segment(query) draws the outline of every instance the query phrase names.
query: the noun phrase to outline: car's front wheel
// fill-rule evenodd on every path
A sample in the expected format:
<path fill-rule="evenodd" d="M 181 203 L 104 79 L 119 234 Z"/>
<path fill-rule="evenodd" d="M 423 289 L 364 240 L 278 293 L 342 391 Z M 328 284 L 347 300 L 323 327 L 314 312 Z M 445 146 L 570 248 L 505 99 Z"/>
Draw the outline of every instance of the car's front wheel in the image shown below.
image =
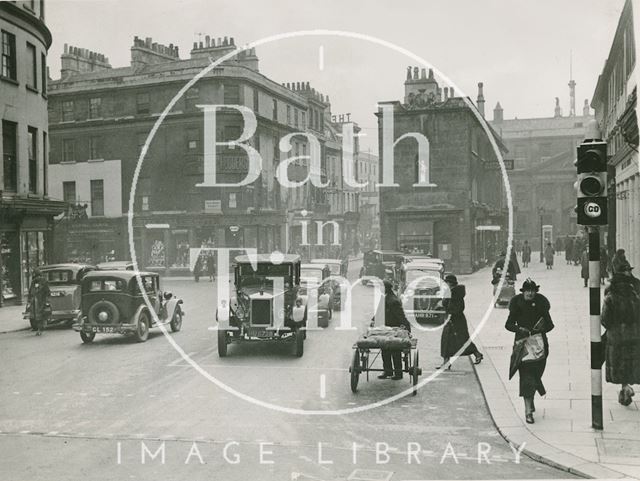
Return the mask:
<path fill-rule="evenodd" d="M 82 338 L 83 343 L 90 343 L 94 341 L 96 333 L 92 332 L 87 332 L 81 331 L 80 334 L 81 340 Z"/>
<path fill-rule="evenodd" d="M 144 342 L 148 339 L 149 333 L 149 317 L 147 313 L 143 311 L 139 317 L 137 329 L 135 333 L 136 340 L 139 342 Z"/>
<path fill-rule="evenodd" d="M 173 317 L 172 321 L 170 323 L 171 331 L 176 332 L 180 331 L 182 324 L 182 313 L 180 310 L 176 310 Z"/>

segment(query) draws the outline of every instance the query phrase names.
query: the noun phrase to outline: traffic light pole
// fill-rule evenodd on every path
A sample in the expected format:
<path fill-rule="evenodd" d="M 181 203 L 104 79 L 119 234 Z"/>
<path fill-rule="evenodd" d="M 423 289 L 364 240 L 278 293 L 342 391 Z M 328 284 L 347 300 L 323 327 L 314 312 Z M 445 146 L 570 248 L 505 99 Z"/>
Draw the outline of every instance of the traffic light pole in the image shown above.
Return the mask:
<path fill-rule="evenodd" d="M 602 430 L 603 428 L 602 383 L 603 348 L 602 347 L 600 309 L 601 304 L 600 299 L 600 245 L 599 226 L 588 226 L 588 235 L 589 273 L 589 299 L 590 313 L 591 389 L 592 425 L 593 429 Z"/>

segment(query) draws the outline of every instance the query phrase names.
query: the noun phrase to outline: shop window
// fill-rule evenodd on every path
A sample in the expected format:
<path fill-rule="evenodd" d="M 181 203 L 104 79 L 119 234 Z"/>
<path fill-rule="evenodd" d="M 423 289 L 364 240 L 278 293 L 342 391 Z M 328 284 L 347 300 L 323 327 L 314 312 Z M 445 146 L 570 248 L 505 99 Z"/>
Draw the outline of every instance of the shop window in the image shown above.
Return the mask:
<path fill-rule="evenodd" d="M 101 178 L 97 180 L 90 180 L 91 202 L 91 216 L 104 216 L 104 182 Z"/>
<path fill-rule="evenodd" d="M 74 103 L 71 99 L 67 101 L 63 101 L 62 104 L 62 120 L 65 121 L 73 121 L 74 119 Z"/>
<path fill-rule="evenodd" d="M 98 98 L 91 98 L 89 101 L 89 113 L 88 118 L 91 119 L 96 119 L 101 117 L 101 98 L 97 97 Z"/>
<path fill-rule="evenodd" d="M 63 139 L 63 162 L 75 162 L 76 158 L 75 157 L 75 139 Z"/>
<path fill-rule="evenodd" d="M 17 243 L 17 234 L 6 232 L 0 232 L 0 255 L 2 258 L 2 262 L 0 262 L 1 275 L 0 276 L 0 293 L 5 301 L 17 298 L 19 291 L 20 274 L 19 265 L 20 256 L 18 251 L 19 247 Z"/>
<path fill-rule="evenodd" d="M 16 65 L 16 49 L 15 36 L 8 32 L 2 30 L 2 45 L 1 68 L 0 73 L 2 77 L 16 81 L 17 80 Z"/>
<path fill-rule="evenodd" d="M 9 192 L 17 192 L 18 178 L 17 142 L 17 124 L 7 121 L 2 121 L 3 164 L 4 191 Z"/>
<path fill-rule="evenodd" d="M 31 89 L 37 90 L 37 60 L 36 47 L 33 45 L 27 42 L 26 47 L 27 56 L 26 73 L 27 73 L 26 86 Z"/>
<path fill-rule="evenodd" d="M 96 136 L 92 136 L 89 140 L 89 159 L 93 160 L 102 158 L 101 151 L 101 137 Z"/>
<path fill-rule="evenodd" d="M 149 97 L 149 93 L 138 93 L 136 99 L 136 110 L 137 114 L 147 114 L 150 112 Z"/>
<path fill-rule="evenodd" d="M 173 230 L 172 235 L 173 245 L 172 254 L 169 261 L 170 267 L 189 268 L 189 252 L 188 231 L 184 230 Z"/>
<path fill-rule="evenodd" d="M 148 259 L 147 266 L 152 267 L 165 267 L 166 263 L 166 254 L 164 242 L 164 232 L 162 231 L 149 235 L 151 243 Z"/>
<path fill-rule="evenodd" d="M 28 127 L 28 137 L 27 141 L 28 145 L 28 155 L 29 177 L 29 193 L 37 193 L 38 179 L 38 133 L 36 128 Z"/>

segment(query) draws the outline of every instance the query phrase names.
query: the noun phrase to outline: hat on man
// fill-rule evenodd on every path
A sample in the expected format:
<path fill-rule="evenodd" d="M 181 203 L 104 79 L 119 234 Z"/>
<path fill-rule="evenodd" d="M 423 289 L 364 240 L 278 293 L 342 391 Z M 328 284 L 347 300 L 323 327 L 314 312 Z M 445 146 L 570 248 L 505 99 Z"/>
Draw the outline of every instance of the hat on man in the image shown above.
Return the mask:
<path fill-rule="evenodd" d="M 629 272 L 635 268 L 633 267 L 632 267 L 628 261 L 624 261 L 618 269 L 618 272 Z"/>
<path fill-rule="evenodd" d="M 532 279 L 528 278 L 527 278 L 524 282 L 520 290 L 521 292 L 530 291 L 538 292 L 540 286 L 535 283 Z"/>
<path fill-rule="evenodd" d="M 445 281 L 446 282 L 453 285 L 457 285 L 458 284 L 457 277 L 453 274 L 447 274 L 444 279 Z"/>

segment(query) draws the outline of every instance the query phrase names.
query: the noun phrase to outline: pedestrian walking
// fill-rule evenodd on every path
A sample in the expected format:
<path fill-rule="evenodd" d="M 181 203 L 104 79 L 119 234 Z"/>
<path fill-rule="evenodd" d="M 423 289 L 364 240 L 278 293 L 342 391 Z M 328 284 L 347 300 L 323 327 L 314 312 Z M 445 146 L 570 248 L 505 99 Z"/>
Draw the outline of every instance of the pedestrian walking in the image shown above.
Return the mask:
<path fill-rule="evenodd" d="M 193 270 L 194 278 L 195 282 L 199 282 L 199 279 L 202 271 L 203 263 L 202 256 L 198 254 L 194 267 L 194 272 Z"/>
<path fill-rule="evenodd" d="M 581 263 L 581 259 L 583 251 L 586 247 L 582 239 L 577 237 L 574 242 L 573 253 L 573 259 L 574 265 L 578 265 Z"/>
<path fill-rule="evenodd" d="M 602 306 L 601 323 L 606 329 L 605 355 L 606 371 L 606 382 L 621 385 L 618 400 L 620 404 L 627 406 L 631 404 L 634 391 L 630 384 L 640 384 L 640 296 L 634 286 L 633 276 L 631 276 L 631 266 L 623 266 L 623 270 L 613 275 Z"/>
<path fill-rule="evenodd" d="M 580 260 L 581 266 L 581 276 L 584 282 L 584 287 L 587 287 L 588 283 L 589 275 L 589 262 L 588 249 L 585 247 L 582 252 Z"/>
<path fill-rule="evenodd" d="M 525 240 L 524 243 L 522 250 L 522 257 L 523 267 L 527 267 L 531 260 L 531 246 L 529 245 L 527 240 Z"/>
<path fill-rule="evenodd" d="M 608 278 L 609 262 L 609 257 L 607 251 L 607 249 L 603 246 L 600 251 L 600 270 L 601 284 L 605 284 L 605 280 Z"/>
<path fill-rule="evenodd" d="M 387 280 L 383 281 L 385 290 L 383 303 L 381 303 L 379 309 L 384 309 L 384 321 L 386 326 L 393 327 L 401 327 L 411 332 L 411 326 L 406 317 L 400 300 L 393 291 L 393 284 Z M 393 380 L 399 380 L 403 379 L 402 351 L 398 350 L 393 350 L 381 349 L 381 354 L 383 362 L 383 372 L 377 379 L 386 379 L 390 377 Z M 371 322 L 375 321 L 376 316 Z"/>
<path fill-rule="evenodd" d="M 565 251 L 565 256 L 566 264 L 569 265 L 572 263 L 573 259 L 573 250 L 574 246 L 573 239 L 569 236 L 567 235 L 565 239 L 564 245 Z"/>
<path fill-rule="evenodd" d="M 547 242 L 547 244 L 544 251 L 544 256 L 546 265 L 546 269 L 552 269 L 553 267 L 554 260 L 555 250 L 551 244 L 551 242 Z"/>
<path fill-rule="evenodd" d="M 48 299 L 50 295 L 50 289 L 46 278 L 38 268 L 33 271 L 33 276 L 31 284 L 29 288 L 28 296 L 30 320 L 32 328 L 35 328 L 37 336 L 41 336 L 48 317 Z"/>
<path fill-rule="evenodd" d="M 628 264 L 625 253 L 625 249 L 617 249 L 611 261 L 612 267 L 612 275 L 620 272 L 623 265 Z"/>
<path fill-rule="evenodd" d="M 215 261 L 214 254 L 210 253 L 207 258 L 207 272 L 209 276 L 210 282 L 213 282 L 215 274 Z"/>
<path fill-rule="evenodd" d="M 555 244 L 555 252 L 557 253 L 561 251 L 563 247 L 563 243 L 561 238 L 559 235 L 556 239 Z"/>
<path fill-rule="evenodd" d="M 533 414 L 535 410 L 534 396 L 536 392 L 543 396 L 547 393 L 542 381 L 549 352 L 549 346 L 546 334 L 554 328 L 550 313 L 550 304 L 547 298 L 539 293 L 540 286 L 529 278 L 523 283 L 520 294 L 513 297 L 509 305 L 509 315 L 504 327 L 509 331 L 515 333 L 514 347 L 525 345 L 528 354 L 518 361 L 517 368 L 519 375 L 519 396 L 524 399 L 526 422 L 530 424 L 534 423 Z"/>
<path fill-rule="evenodd" d="M 451 295 L 443 300 L 443 306 L 445 309 L 448 319 L 443 329 L 441 337 L 441 355 L 443 362 L 439 369 L 446 367 L 448 371 L 452 365 L 447 365 L 452 357 L 468 342 L 470 338 L 466 316 L 464 315 L 465 305 L 464 298 L 466 294 L 466 289 L 464 285 L 458 284 L 456 276 L 452 274 L 448 274 L 445 278 L 445 281 L 449 287 Z M 470 342 L 460 356 L 467 356 L 474 355 L 474 364 L 478 364 L 482 361 L 483 357 L 474 343 Z"/>

